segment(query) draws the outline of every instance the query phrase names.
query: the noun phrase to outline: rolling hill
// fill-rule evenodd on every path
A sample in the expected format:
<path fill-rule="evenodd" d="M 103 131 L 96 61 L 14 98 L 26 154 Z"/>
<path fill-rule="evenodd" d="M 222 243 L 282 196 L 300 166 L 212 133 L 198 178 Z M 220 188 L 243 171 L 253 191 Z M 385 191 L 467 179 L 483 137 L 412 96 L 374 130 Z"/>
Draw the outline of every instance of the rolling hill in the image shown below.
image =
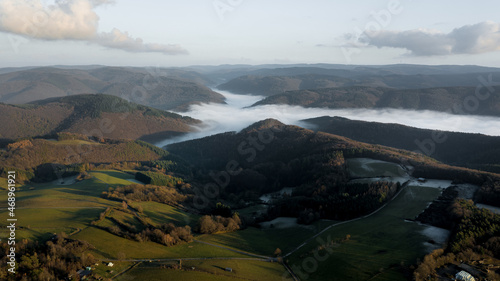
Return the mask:
<path fill-rule="evenodd" d="M 500 69 L 474 66 L 442 66 L 408 65 L 372 66 L 316 65 L 303 65 L 303 66 L 277 67 L 254 69 L 236 69 L 237 77 L 227 76 L 228 80 L 217 86 L 218 89 L 229 91 L 240 94 L 251 94 L 269 96 L 289 91 L 319 89 L 324 88 L 358 86 L 383 87 L 401 89 L 412 89 L 446 87 L 476 87 L 486 80 L 490 80 L 490 84 L 495 85 L 496 81 L 500 81 Z"/>
<path fill-rule="evenodd" d="M 240 175 L 231 178 L 230 186 L 237 189 L 254 188 L 268 190 L 278 189 L 288 186 L 298 186 L 307 178 L 315 174 L 318 165 L 333 165 L 337 158 L 364 157 L 399 163 L 410 163 L 415 168 L 414 175 L 419 176 L 439 178 L 445 177 L 452 178 L 476 178 L 475 173 L 486 174 L 486 173 L 446 165 L 422 154 L 375 144 L 369 144 L 357 141 L 341 136 L 318 131 L 314 131 L 295 126 L 286 125 L 274 119 L 269 119 L 255 123 L 238 133 L 230 132 L 193 140 L 168 145 L 166 149 L 192 163 L 200 172 L 213 170 L 217 171 L 232 170 L 241 171 Z"/>
<path fill-rule="evenodd" d="M 386 76 L 393 75 L 397 76 L 410 75 L 421 75 L 425 76 L 438 75 L 448 75 L 478 73 L 496 73 L 500 72 L 500 68 L 479 66 L 475 65 L 427 65 L 405 64 L 383 65 L 354 65 L 332 64 L 319 63 L 317 64 L 276 64 L 254 65 L 245 65 L 241 64 L 235 65 L 203 66 L 191 66 L 187 69 L 198 72 L 209 78 L 216 83 L 221 84 L 242 76 L 293 76 L 307 74 L 315 74 L 351 78 L 367 76 Z"/>
<path fill-rule="evenodd" d="M 210 83 L 207 79 L 195 72 L 178 69 L 155 69 L 120 67 L 101 67 L 85 69 L 74 69 L 50 67 L 26 69 L 7 72 L 0 75 L 0 102 L 12 104 L 21 104 L 53 97 L 61 97 L 79 94 L 101 93 L 117 96 L 141 104 L 165 110 L 182 109 L 193 103 L 207 102 L 224 103 L 224 97 L 203 85 Z"/>
<path fill-rule="evenodd" d="M 376 144 L 412 151 L 418 151 L 450 165 L 484 169 L 496 172 L 500 172 L 500 137 L 489 136 L 485 135 L 454 132 L 440 131 L 416 128 L 397 124 L 387 124 L 383 123 L 358 121 L 340 117 L 331 117 L 325 116 L 321 117 L 303 120 L 305 122 L 313 125 L 315 130 L 346 137 L 358 141 L 367 143 Z"/>
<path fill-rule="evenodd" d="M 53 139 L 44 139 L 42 138 L 22 140 L 9 144 L 6 148 L 0 151 L 0 158 L 1 160 L 0 169 L 2 173 L 8 170 L 16 170 L 19 174 L 19 181 L 33 180 L 38 181 L 42 181 L 53 180 L 57 178 L 57 173 L 63 174 L 80 172 L 85 170 L 84 165 L 118 164 L 119 163 L 133 163 L 158 160 L 169 154 L 158 148 L 141 141 L 123 140 L 99 139 L 78 134 L 64 133 L 60 133 L 55 135 Z"/>
<path fill-rule="evenodd" d="M 135 104 L 114 96 L 98 94 L 89 94 L 47 99 L 20 106 L 14 105 L 0 104 L 0 124 L 0 138 L 4 144 L 20 138 L 26 138 L 53 134 L 61 132 L 70 132 L 102 138 L 127 139 L 139 139 L 152 142 L 188 132 L 192 130 L 191 126 L 201 122 L 191 118 L 141 105 Z"/>
<path fill-rule="evenodd" d="M 314 89 L 310 90 L 289 91 L 281 94 L 277 94 L 266 98 L 254 104 L 253 106 L 272 104 L 281 104 L 296 105 L 306 107 L 329 108 L 339 109 L 342 108 L 391 108 L 417 110 L 429 110 L 462 114 L 500 116 L 500 86 L 494 86 L 492 91 L 487 91 L 485 87 L 480 94 L 476 94 L 476 87 L 460 87 L 438 88 L 412 89 L 395 89 L 379 87 L 369 87 L 353 86 L 355 87 Z M 477 98 L 478 95 L 481 99 Z"/>

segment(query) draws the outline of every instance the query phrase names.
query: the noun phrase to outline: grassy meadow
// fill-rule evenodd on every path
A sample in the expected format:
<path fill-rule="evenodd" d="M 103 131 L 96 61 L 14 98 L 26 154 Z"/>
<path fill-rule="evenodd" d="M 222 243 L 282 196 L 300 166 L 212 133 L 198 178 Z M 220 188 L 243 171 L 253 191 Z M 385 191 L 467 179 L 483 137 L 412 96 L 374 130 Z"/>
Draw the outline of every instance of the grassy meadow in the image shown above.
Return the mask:
<path fill-rule="evenodd" d="M 430 239 L 420 233 L 424 227 L 416 223 L 405 222 L 406 218 L 412 219 L 425 209 L 428 203 L 434 199 L 440 194 L 440 190 L 435 188 L 410 186 L 406 188 L 391 202 L 379 212 L 371 216 L 330 228 L 319 236 L 325 242 L 332 240 L 345 240 L 330 247 L 331 254 L 324 248 L 318 252 L 320 257 L 328 256 L 327 260 L 310 263 L 314 256 L 314 251 L 321 245 L 314 239 L 287 258 L 289 265 L 301 269 L 303 273 L 308 275 L 308 280 L 328 280 L 328 276 L 335 276 L 340 280 L 404 280 L 401 269 L 406 265 L 414 264 L 417 260 L 425 255 L 423 243 Z M 345 241 L 346 235 L 350 235 L 349 239 Z M 306 270 L 314 271 L 309 274 Z"/>

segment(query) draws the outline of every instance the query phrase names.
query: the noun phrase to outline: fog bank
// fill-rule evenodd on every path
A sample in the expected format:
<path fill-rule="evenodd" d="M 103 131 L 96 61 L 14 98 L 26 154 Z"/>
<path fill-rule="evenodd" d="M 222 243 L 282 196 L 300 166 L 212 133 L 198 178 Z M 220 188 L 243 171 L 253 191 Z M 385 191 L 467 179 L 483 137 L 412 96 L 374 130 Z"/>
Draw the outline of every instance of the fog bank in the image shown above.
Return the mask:
<path fill-rule="evenodd" d="M 226 104 L 217 104 L 213 103 L 207 104 L 192 105 L 187 112 L 180 113 L 204 121 L 203 127 L 196 128 L 197 131 L 183 136 L 165 140 L 156 144 L 161 147 L 176 142 L 193 139 L 230 131 L 238 131 L 258 121 L 269 118 L 274 118 L 285 124 L 302 126 L 308 128 L 309 124 L 299 121 L 305 119 L 326 116 L 338 116 L 356 120 L 386 123 L 394 123 L 426 129 L 474 133 L 478 133 L 495 136 L 500 136 L 500 118 L 487 116 L 457 115 L 432 111 L 419 111 L 396 109 L 338 109 L 316 108 L 306 108 L 298 106 L 280 105 L 267 105 L 249 108 L 250 105 L 263 98 L 262 96 L 237 95 L 225 91 L 217 91 L 226 97 Z"/>

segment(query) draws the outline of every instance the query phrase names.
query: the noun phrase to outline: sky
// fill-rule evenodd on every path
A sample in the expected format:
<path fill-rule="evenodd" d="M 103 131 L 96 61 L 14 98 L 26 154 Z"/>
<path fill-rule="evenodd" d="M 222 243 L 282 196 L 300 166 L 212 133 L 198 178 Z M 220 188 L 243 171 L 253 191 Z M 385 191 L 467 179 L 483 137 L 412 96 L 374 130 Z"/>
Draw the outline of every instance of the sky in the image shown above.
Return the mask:
<path fill-rule="evenodd" d="M 163 0 L 20 0 L 0 0 L 0 67 L 51 65 L 84 65 L 91 64 L 137 66 L 187 66 L 192 65 L 325 63 L 348 64 L 395 64 L 400 63 L 423 64 L 470 64 L 500 67 L 500 2 L 496 0 L 481 1 L 375 0 L 342 1 L 338 0 L 189 0 L 185 1 Z"/>

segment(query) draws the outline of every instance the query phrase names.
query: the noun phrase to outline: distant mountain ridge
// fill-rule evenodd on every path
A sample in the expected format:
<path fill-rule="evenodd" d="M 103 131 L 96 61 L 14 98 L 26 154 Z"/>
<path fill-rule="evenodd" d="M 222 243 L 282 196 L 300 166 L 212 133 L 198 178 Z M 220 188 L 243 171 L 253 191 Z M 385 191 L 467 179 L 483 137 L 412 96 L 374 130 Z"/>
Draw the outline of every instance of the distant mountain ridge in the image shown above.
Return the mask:
<path fill-rule="evenodd" d="M 183 109 L 189 105 L 195 103 L 207 102 L 224 103 L 224 97 L 203 85 L 210 83 L 206 78 L 196 72 L 178 69 L 156 69 L 121 67 L 94 67 L 74 69 L 50 67 L 39 67 L 41 68 L 22 69 L 18 71 L 6 71 L 0 75 L 0 102 L 15 104 L 21 104 L 53 97 L 60 97 L 78 94 L 100 93 L 114 95 L 134 102 L 164 110 Z"/>
<path fill-rule="evenodd" d="M 313 90 L 325 88 L 334 88 L 358 86 L 373 87 L 379 87 L 399 89 L 415 89 L 445 87 L 475 87 L 484 84 L 483 80 L 491 80 L 493 85 L 500 83 L 500 71 L 494 72 L 466 73 L 440 74 L 410 74 L 406 75 L 400 74 L 386 73 L 382 70 L 377 72 L 373 71 L 359 73 L 354 71 L 334 69 L 320 69 L 299 68 L 295 69 L 282 69 L 256 72 L 256 74 L 249 74 L 237 77 L 217 86 L 218 89 L 240 94 L 248 94 L 270 96 L 283 93 L 288 91 L 309 90 Z"/>
<path fill-rule="evenodd" d="M 468 114 L 479 115 L 500 116 L 500 86 L 495 86 L 490 89 L 484 88 L 477 98 L 477 87 L 459 87 L 437 88 L 413 89 L 394 89 L 379 87 L 372 87 L 352 86 L 354 87 L 314 89 L 294 91 L 290 91 L 268 97 L 254 104 L 254 106 L 273 104 L 283 104 L 307 107 L 340 109 L 343 108 L 391 108 L 417 110 L 428 110 L 444 112 L 449 112 L 455 114 Z M 467 106 L 466 102 L 471 99 L 475 102 L 474 107 Z"/>

